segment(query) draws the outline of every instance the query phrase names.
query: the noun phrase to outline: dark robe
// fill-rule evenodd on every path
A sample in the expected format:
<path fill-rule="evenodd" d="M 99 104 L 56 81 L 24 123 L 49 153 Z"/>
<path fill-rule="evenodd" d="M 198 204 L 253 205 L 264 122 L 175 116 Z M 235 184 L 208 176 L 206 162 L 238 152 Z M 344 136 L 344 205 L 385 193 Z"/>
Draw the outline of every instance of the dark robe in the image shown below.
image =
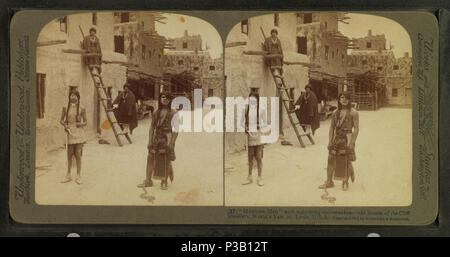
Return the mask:
<path fill-rule="evenodd" d="M 348 143 L 351 139 L 354 126 L 354 119 L 356 111 L 352 110 L 349 110 L 342 120 L 340 117 L 340 110 L 338 110 L 332 114 L 331 126 L 335 128 L 329 149 L 328 164 L 327 168 L 329 174 L 334 174 L 334 178 L 338 180 L 348 180 L 349 176 L 353 173 L 353 169 L 352 162 L 356 160 L 355 150 L 348 147 Z"/>
<path fill-rule="evenodd" d="M 93 38 L 93 40 L 91 40 L 91 36 L 89 35 L 84 38 L 83 43 L 83 47 L 81 47 L 89 53 L 94 53 L 101 54 L 98 56 L 84 56 L 84 61 L 85 65 L 98 65 L 99 71 L 101 72 L 102 57 L 102 53 L 99 40 L 95 35 Z"/>
<path fill-rule="evenodd" d="M 264 50 L 268 52 L 270 53 L 268 54 L 279 54 L 283 55 L 283 53 L 281 43 L 279 39 L 277 38 L 276 42 L 274 43 L 271 37 L 267 37 L 264 43 Z M 276 68 L 281 70 L 283 65 L 283 57 L 278 57 L 276 58 L 265 58 L 265 61 L 268 66 L 272 68 Z"/>
<path fill-rule="evenodd" d="M 150 128 L 152 136 L 149 140 L 149 151 L 147 161 L 147 180 L 151 180 L 152 178 L 160 180 L 166 180 L 170 178 L 172 182 L 174 178 L 172 163 L 176 158 L 174 149 L 169 146 L 171 141 L 175 142 L 173 137 L 175 133 L 172 130 L 172 126 L 171 122 L 176 112 L 176 111 L 169 109 L 165 116 L 160 108 L 152 115 L 151 127 Z"/>
<path fill-rule="evenodd" d="M 316 96 L 313 91 L 308 95 L 308 97 L 306 93 L 302 93 L 299 98 L 296 102 L 295 105 L 300 105 L 300 109 L 296 110 L 296 115 L 300 123 L 300 124 L 311 125 L 311 129 L 314 136 L 314 131 L 320 127 L 320 122 L 318 110 L 318 101 Z"/>
<path fill-rule="evenodd" d="M 126 93 L 124 92 L 123 92 L 117 96 L 113 103 L 114 104 L 118 104 L 118 108 L 114 111 L 115 116 L 118 122 L 121 123 L 127 124 L 129 125 L 130 133 L 132 133 L 133 129 L 137 127 L 137 115 L 136 100 L 134 95 L 131 91 L 127 93 L 125 99 L 122 95 Z"/>

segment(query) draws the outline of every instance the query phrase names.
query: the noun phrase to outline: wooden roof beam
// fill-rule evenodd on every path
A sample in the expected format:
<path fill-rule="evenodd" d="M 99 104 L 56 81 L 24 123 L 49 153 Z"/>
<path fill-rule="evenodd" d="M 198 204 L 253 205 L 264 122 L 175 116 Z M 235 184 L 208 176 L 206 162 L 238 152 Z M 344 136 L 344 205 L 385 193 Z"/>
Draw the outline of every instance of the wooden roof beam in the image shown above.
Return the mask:
<path fill-rule="evenodd" d="M 46 46 L 50 46 L 60 44 L 65 44 L 66 42 L 66 40 L 51 40 L 53 41 L 41 42 L 37 42 L 37 47 Z"/>
<path fill-rule="evenodd" d="M 99 56 L 102 54 L 94 53 L 88 53 L 88 52 L 84 50 L 72 49 L 63 49 L 62 52 L 64 53 L 75 54 L 79 54 L 83 56 Z"/>

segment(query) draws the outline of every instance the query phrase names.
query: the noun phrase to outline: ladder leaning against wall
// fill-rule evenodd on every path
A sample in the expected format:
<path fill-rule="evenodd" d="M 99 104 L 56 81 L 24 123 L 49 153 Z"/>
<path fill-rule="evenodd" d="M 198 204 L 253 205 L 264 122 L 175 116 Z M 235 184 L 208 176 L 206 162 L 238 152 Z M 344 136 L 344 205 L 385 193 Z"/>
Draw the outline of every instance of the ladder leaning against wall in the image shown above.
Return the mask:
<path fill-rule="evenodd" d="M 300 133 L 301 128 L 311 126 L 308 124 L 300 124 L 294 110 L 289 107 L 291 102 L 293 106 L 295 101 L 294 102 L 293 96 L 290 95 L 288 89 L 284 80 L 283 76 L 275 74 L 273 69 L 270 67 L 268 67 L 277 89 L 278 94 L 291 124 L 293 128 L 297 138 L 301 146 L 301 147 L 305 147 L 302 137 L 306 136 L 312 144 L 315 144 L 311 134 L 310 129 L 305 133 Z M 275 55 L 265 55 L 264 58 L 278 58 L 281 56 Z M 261 27 L 261 30 L 264 38 L 266 38 L 264 32 Z"/>
<path fill-rule="evenodd" d="M 99 99 L 107 117 L 119 146 L 123 146 L 121 141 L 120 136 L 124 136 L 128 141 L 131 145 L 132 142 L 128 132 L 123 131 L 121 124 L 118 123 L 114 114 L 113 109 L 108 107 L 108 102 L 112 100 L 110 95 L 107 93 L 107 89 L 104 84 L 102 77 L 97 71 L 95 65 L 89 65 L 88 69 L 92 79 L 94 83 L 94 87 L 96 88 Z"/>

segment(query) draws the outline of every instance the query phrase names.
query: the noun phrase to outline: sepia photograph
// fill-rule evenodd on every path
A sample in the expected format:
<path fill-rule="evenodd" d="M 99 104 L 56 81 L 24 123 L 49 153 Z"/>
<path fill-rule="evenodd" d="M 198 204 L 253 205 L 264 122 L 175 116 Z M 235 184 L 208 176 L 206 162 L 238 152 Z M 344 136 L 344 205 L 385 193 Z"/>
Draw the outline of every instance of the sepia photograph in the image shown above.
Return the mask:
<path fill-rule="evenodd" d="M 181 225 L 208 224 L 233 226 L 238 225 L 428 225 L 436 221 L 439 209 L 438 165 L 439 157 L 439 25 L 435 15 L 422 11 L 345 12 L 323 9 L 311 12 L 300 7 L 295 10 L 207 10 L 203 11 L 185 10 L 167 11 L 147 10 L 21 10 L 12 16 L 10 34 L 10 149 L 9 214 L 12 220 L 25 224 L 126 224 Z"/>
<path fill-rule="evenodd" d="M 409 206 L 412 202 L 412 54 L 411 40 L 407 31 L 396 21 L 376 15 L 334 12 L 287 12 L 250 17 L 235 25 L 227 36 L 225 48 L 226 97 L 239 97 L 247 99 L 245 110 L 232 106 L 234 112 L 242 115 L 230 116 L 227 109 L 226 121 L 235 124 L 244 124 L 244 131 L 226 131 L 225 136 L 225 206 L 305 206 Z M 279 137 L 273 141 L 263 140 L 267 131 L 263 131 L 269 124 Z M 254 129 L 249 126 L 252 112 L 256 114 Z"/>
<path fill-rule="evenodd" d="M 173 129 L 173 120 L 178 116 L 191 117 L 191 112 L 204 117 L 208 111 L 202 109 L 204 98 L 223 98 L 223 47 L 221 37 L 213 26 L 201 19 L 185 15 L 156 12 L 131 12 L 95 12 L 72 14 L 52 21 L 42 28 L 37 41 L 36 58 L 37 83 L 36 88 L 36 131 L 35 200 L 38 205 L 141 205 L 206 206 L 223 205 L 223 133 L 207 133 L 202 130 L 189 133 L 180 133 Z M 192 104 L 173 106 L 176 98 Z"/>

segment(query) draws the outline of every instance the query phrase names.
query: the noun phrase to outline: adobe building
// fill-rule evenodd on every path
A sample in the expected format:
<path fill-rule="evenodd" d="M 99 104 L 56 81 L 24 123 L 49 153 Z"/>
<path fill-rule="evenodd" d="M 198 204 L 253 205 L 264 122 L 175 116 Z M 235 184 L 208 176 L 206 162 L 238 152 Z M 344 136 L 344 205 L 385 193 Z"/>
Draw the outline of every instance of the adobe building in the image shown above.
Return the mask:
<path fill-rule="evenodd" d="M 36 145 L 38 154 L 61 147 L 65 144 L 65 133 L 59 122 L 61 117 L 62 108 L 68 104 L 69 85 L 77 85 L 81 96 L 81 104 L 86 108 L 87 120 L 86 131 L 88 138 L 93 138 L 101 130 L 101 123 L 107 119 L 103 110 L 100 106 L 94 84 L 80 54 L 63 53 L 63 49 L 70 49 L 81 50 L 81 43 L 83 39 L 80 28 L 86 37 L 91 27 L 96 28 L 102 51 L 102 58 L 104 62 L 102 66 L 102 75 L 105 85 L 109 86 L 114 90 L 121 90 L 126 80 L 126 67 L 117 63 L 128 61 L 125 55 L 114 51 L 114 35 L 113 31 L 114 17 L 112 12 L 74 14 L 51 21 L 42 29 L 37 39 L 38 45 L 36 53 L 37 91 Z"/>
<path fill-rule="evenodd" d="M 387 91 L 386 95 L 387 99 L 387 104 L 392 105 L 399 105 L 412 106 L 412 58 L 410 57 L 408 52 L 405 52 L 403 57 L 397 58 L 393 61 L 392 65 L 392 69 L 389 70 L 388 75 L 386 79 Z"/>
<path fill-rule="evenodd" d="M 316 93 L 319 101 L 325 101 L 337 99 L 338 94 L 344 90 L 347 64 L 347 51 L 350 43 L 349 39 L 338 30 L 338 23 L 347 19 L 342 13 L 328 13 L 323 12 L 319 13 L 300 13 L 296 14 L 296 28 L 297 52 L 308 56 L 313 65 L 309 71 L 310 82 L 313 86 L 312 90 Z"/>
<path fill-rule="evenodd" d="M 208 48 L 202 50 L 202 39 L 200 35 L 189 35 L 187 30 L 181 38 L 173 38 L 169 39 L 170 49 L 166 50 L 164 65 L 164 80 L 169 90 L 174 96 L 181 95 L 192 99 L 193 93 L 193 88 L 202 88 L 203 98 L 211 96 L 221 97 L 223 85 L 223 61 L 222 57 L 212 59 Z M 192 79 L 186 79 L 190 77 Z"/>
<path fill-rule="evenodd" d="M 176 38 L 172 38 L 168 39 L 172 42 L 173 47 L 177 50 L 188 51 L 201 51 L 202 49 L 202 39 L 200 35 L 189 35 L 188 30 L 185 30 L 184 34 L 182 37 Z"/>
<path fill-rule="evenodd" d="M 160 91 L 162 76 L 163 78 L 164 50 L 168 41 L 164 37 L 158 34 L 155 28 L 155 23 L 163 20 L 166 18 L 156 13 L 148 12 L 114 12 L 114 51 L 125 55 L 130 64 L 127 71 L 127 81 L 131 86 L 131 88 L 138 100 L 142 101 L 152 109 L 156 109 Z"/>
<path fill-rule="evenodd" d="M 412 59 L 407 52 L 402 58 L 395 58 L 392 49 L 387 49 L 385 35 L 373 35 L 371 30 L 368 30 L 367 36 L 360 38 L 355 38 L 351 40 L 355 46 L 348 58 L 347 69 L 348 83 L 348 90 L 353 91 L 353 101 L 358 104 L 358 109 L 371 109 L 375 110 L 386 105 L 410 105 L 412 98 L 411 92 L 412 82 Z"/>
<path fill-rule="evenodd" d="M 270 31 L 275 28 L 278 32 L 278 37 L 281 41 L 285 62 L 309 64 L 310 59 L 307 54 L 299 53 L 298 49 L 297 30 L 297 13 L 279 13 L 252 17 L 242 21 L 234 26 L 229 33 L 226 40 L 225 57 L 226 97 L 240 97 L 247 98 L 251 91 L 257 91 L 261 97 L 273 97 L 277 96 L 277 90 L 269 69 L 265 64 L 262 55 L 253 55 L 243 54 L 247 51 L 262 51 L 265 38 L 270 36 Z M 308 65 L 286 65 L 282 66 L 284 71 L 283 75 L 291 96 L 295 99 L 299 97 L 301 92 L 305 90 L 305 85 L 309 82 Z M 226 133 L 226 152 L 236 152 L 245 149 L 246 137 L 244 133 Z M 284 110 L 282 112 L 283 126 L 286 130 L 291 127 L 287 115 Z M 270 118 L 270 107 L 268 107 L 268 114 Z"/>

